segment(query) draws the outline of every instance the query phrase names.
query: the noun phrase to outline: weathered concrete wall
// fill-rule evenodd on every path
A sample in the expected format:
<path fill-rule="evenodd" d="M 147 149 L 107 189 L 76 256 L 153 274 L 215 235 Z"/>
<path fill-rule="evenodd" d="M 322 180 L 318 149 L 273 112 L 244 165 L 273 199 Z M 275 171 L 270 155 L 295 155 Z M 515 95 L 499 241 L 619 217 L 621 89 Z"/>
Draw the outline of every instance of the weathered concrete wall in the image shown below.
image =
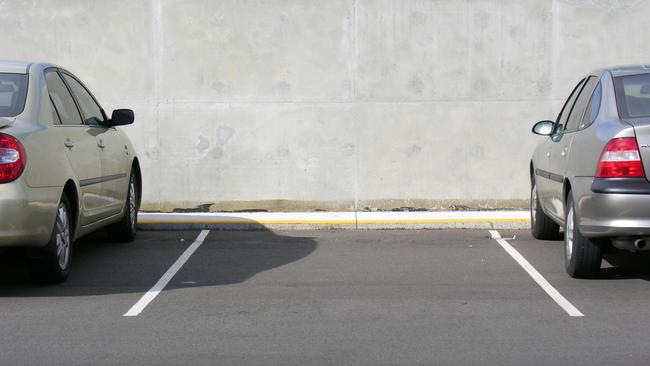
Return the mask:
<path fill-rule="evenodd" d="M 145 209 L 166 211 L 205 204 L 213 210 L 260 209 L 285 210 L 343 210 L 404 207 L 445 208 L 450 206 L 509 207 L 525 206 L 528 193 L 528 161 L 538 139 L 529 133 L 533 121 L 555 117 L 564 98 L 583 74 L 600 65 L 650 63 L 649 23 L 650 3 L 639 0 L 547 1 L 489 0 L 463 1 L 449 0 L 259 0 L 43 1 L 0 1 L 0 58 L 47 60 L 65 66 L 83 79 L 107 108 L 131 107 L 136 110 L 136 124 L 126 128 L 140 152 L 144 173 Z"/>

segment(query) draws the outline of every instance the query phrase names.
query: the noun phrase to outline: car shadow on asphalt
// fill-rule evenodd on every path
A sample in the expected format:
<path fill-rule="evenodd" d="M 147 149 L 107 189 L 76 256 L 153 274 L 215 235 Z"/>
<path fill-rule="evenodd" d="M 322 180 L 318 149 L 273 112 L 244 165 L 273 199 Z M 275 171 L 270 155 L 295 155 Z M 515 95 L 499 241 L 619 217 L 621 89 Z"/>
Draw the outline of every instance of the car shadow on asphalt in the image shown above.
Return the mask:
<path fill-rule="evenodd" d="M 650 252 L 638 252 L 634 253 L 610 248 L 603 253 L 603 262 L 599 274 L 591 280 L 612 280 L 641 279 L 650 281 Z M 564 237 L 553 240 L 543 240 L 540 242 L 556 243 L 564 248 Z"/>
<path fill-rule="evenodd" d="M 624 251 L 616 250 L 604 254 L 604 260 L 611 264 L 611 267 L 601 268 L 600 274 L 597 279 L 613 280 L 630 279 L 641 279 L 650 281 L 650 252 L 641 252 L 633 253 Z"/>
<path fill-rule="evenodd" d="M 58 285 L 46 285 L 35 282 L 30 275 L 28 259 L 21 252 L 8 250 L 0 252 L 0 297 L 47 297 L 86 296 L 123 293 L 145 292 L 155 284 L 198 235 L 200 231 L 139 231 L 136 241 L 129 243 L 111 242 L 105 232 L 99 231 L 79 240 L 75 245 L 71 273 L 66 282 Z M 185 264 L 168 286 L 173 288 L 228 285 L 243 282 L 258 274 L 305 258 L 316 250 L 318 244 L 314 238 L 298 236 L 284 236 L 267 229 L 248 231 L 211 231 L 205 241 Z M 184 282 L 176 279 L 188 277 L 192 280 Z"/>

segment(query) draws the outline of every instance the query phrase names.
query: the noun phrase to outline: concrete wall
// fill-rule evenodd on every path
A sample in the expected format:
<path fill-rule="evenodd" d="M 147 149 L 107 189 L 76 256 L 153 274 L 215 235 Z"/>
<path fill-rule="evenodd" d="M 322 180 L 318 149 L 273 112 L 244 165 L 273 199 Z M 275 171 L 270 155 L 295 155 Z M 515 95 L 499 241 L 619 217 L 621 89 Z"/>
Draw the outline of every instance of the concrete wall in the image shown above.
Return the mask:
<path fill-rule="evenodd" d="M 476 207 L 526 207 L 528 192 L 528 161 L 538 139 L 530 134 L 532 122 L 555 117 L 564 98 L 583 74 L 598 66 L 650 62 L 649 23 L 650 2 L 635 0 L 540 0 L 532 1 L 504 0 L 448 1 L 440 0 L 211 0 L 0 1 L 0 59 L 46 60 L 63 65 L 83 79 L 107 108 L 132 107 L 136 112 L 136 124 L 126 128 L 139 150 L 144 171 L 144 209 L 165 211 L 201 206 L 213 210 L 259 209 L 280 210 L 343 210 L 404 207 L 445 208 L 455 204 Z"/>

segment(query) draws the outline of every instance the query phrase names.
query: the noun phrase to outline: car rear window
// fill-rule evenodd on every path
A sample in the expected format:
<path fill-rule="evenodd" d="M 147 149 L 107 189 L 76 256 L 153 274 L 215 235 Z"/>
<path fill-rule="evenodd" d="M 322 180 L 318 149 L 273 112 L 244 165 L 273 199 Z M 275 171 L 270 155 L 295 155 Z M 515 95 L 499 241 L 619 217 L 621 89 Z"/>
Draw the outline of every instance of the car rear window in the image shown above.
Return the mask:
<path fill-rule="evenodd" d="M 20 114 L 24 110 L 27 92 L 27 82 L 28 78 L 27 74 L 4 73 L 0 73 L 0 117 L 14 117 Z"/>
<path fill-rule="evenodd" d="M 631 118 L 650 117 L 650 73 L 622 76 L 614 78 L 614 82 L 617 104 L 619 111 L 620 118 Z"/>

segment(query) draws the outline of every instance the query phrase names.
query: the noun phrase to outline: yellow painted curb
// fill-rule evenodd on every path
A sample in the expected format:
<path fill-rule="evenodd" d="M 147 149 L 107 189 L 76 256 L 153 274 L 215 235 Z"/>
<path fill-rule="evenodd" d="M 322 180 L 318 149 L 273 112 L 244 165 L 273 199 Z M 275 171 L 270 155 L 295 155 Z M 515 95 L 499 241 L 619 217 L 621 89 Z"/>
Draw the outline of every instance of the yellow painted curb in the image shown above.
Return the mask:
<path fill-rule="evenodd" d="M 271 225 L 351 225 L 364 224 L 368 225 L 377 224 L 416 224 L 439 223 L 488 223 L 492 222 L 507 223 L 523 223 L 530 222 L 530 219 L 405 219 L 403 220 L 341 220 L 337 221 L 319 220 L 225 220 L 187 221 L 139 221 L 137 223 L 141 225 L 172 225 L 176 224 L 195 225 L 241 225 L 248 224 Z"/>

